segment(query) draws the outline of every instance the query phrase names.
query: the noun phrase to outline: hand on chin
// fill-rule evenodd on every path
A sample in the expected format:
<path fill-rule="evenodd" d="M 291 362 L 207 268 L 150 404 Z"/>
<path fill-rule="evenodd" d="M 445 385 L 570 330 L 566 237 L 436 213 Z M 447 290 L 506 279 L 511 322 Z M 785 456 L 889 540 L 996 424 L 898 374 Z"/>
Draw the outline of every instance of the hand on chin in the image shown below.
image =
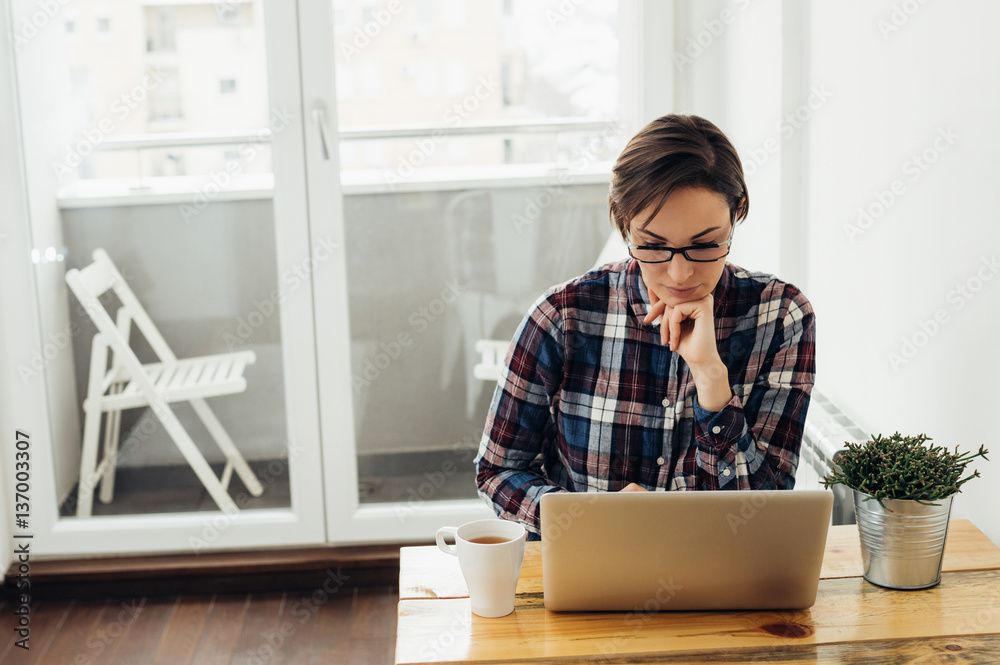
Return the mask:
<path fill-rule="evenodd" d="M 650 323 L 659 318 L 661 343 L 669 345 L 672 351 L 676 351 L 689 363 L 701 362 L 705 359 L 716 355 L 713 309 L 714 298 L 711 293 L 702 297 L 698 297 L 698 288 L 686 297 L 676 297 L 667 290 L 668 299 L 661 299 L 654 289 L 649 289 L 651 306 L 644 320 L 645 323 Z"/>

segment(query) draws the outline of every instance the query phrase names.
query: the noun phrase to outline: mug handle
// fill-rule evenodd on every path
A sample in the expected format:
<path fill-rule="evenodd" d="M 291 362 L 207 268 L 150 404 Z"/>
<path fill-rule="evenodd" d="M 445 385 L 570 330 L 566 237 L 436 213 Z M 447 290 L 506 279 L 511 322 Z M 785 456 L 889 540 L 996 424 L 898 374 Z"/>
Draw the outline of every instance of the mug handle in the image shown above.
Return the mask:
<path fill-rule="evenodd" d="M 453 540 L 456 538 L 457 527 L 441 527 L 436 534 L 436 543 L 439 549 L 440 549 L 446 553 L 457 556 L 457 543 L 454 545 L 450 545 L 445 542 L 446 536 L 450 536 Z"/>

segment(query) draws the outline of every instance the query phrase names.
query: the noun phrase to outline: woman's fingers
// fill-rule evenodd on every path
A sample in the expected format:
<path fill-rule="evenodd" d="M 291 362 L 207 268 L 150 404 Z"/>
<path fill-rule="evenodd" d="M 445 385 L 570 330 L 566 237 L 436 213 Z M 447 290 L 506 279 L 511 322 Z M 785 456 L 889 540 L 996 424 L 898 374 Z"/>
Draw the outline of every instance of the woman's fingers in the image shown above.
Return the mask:
<path fill-rule="evenodd" d="M 666 346 L 669 342 L 671 351 L 677 351 L 682 341 L 682 335 L 690 335 L 694 329 L 698 309 L 698 305 L 694 303 L 682 303 L 676 306 L 668 308 L 664 317 L 661 321 L 661 336 Z M 685 325 L 685 321 L 690 322 Z"/>
<path fill-rule="evenodd" d="M 643 320 L 647 325 L 659 318 L 660 335 L 662 344 L 667 345 L 668 336 L 665 320 L 669 313 L 665 302 L 660 300 L 653 290 L 648 291 L 650 302 L 650 307 L 646 315 Z"/>
<path fill-rule="evenodd" d="M 670 314 L 667 324 L 672 342 L 670 347 L 672 351 L 676 350 L 676 346 L 680 338 L 680 332 L 681 322 L 685 317 L 678 306 L 678 308 L 673 308 Z"/>
<path fill-rule="evenodd" d="M 682 333 L 687 332 L 682 324 L 686 320 L 691 319 L 692 323 L 688 328 L 693 329 L 699 306 L 704 305 L 702 301 L 681 303 L 673 307 L 668 306 L 665 301 L 660 300 L 653 291 L 649 291 L 650 301 L 650 307 L 644 318 L 644 323 L 649 324 L 659 318 L 659 332 L 661 344 L 670 347 L 671 351 L 676 351 L 681 342 Z M 710 308 L 713 300 L 709 295 L 706 302 Z"/>
<path fill-rule="evenodd" d="M 666 307 L 666 303 L 657 299 L 654 297 L 650 307 L 644 319 L 644 323 L 650 323 L 658 317 L 662 316 Z"/>
<path fill-rule="evenodd" d="M 667 326 L 667 320 L 670 314 L 670 308 L 668 308 L 664 302 L 660 302 L 656 307 L 655 316 L 652 320 L 659 319 L 659 334 L 662 344 L 666 345 L 669 338 L 669 332 Z M 652 310 L 650 314 L 654 313 Z"/>
<path fill-rule="evenodd" d="M 644 323 L 650 323 L 658 317 L 662 316 L 666 307 L 665 303 L 661 301 L 650 308 L 644 319 Z"/>

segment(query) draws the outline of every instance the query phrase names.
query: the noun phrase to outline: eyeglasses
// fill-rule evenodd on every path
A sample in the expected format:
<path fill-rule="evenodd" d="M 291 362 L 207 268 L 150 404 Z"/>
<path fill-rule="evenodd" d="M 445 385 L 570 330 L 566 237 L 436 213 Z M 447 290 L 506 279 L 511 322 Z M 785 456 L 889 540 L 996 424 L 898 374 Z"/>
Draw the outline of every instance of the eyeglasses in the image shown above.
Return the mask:
<path fill-rule="evenodd" d="M 661 245 L 653 245 L 645 246 L 628 243 L 627 247 L 631 257 L 643 263 L 661 263 L 671 261 L 676 253 L 682 253 L 688 261 L 697 262 L 713 262 L 721 259 L 728 255 L 735 227 L 735 223 L 727 240 L 721 243 L 707 243 L 679 248 L 673 248 Z"/>

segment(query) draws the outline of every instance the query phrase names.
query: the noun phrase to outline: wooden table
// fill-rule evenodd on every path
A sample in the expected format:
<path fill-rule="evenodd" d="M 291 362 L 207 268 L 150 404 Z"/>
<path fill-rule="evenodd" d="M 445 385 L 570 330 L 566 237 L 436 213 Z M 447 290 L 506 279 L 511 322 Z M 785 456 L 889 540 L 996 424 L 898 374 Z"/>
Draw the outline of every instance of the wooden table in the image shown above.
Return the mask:
<path fill-rule="evenodd" d="M 514 612 L 500 619 L 485 619 L 471 614 L 467 589 L 456 559 L 432 547 L 402 547 L 396 654 L 396 663 L 468 662 L 477 663 L 522 662 L 684 663 L 975 663 L 1000 664 L 1000 550 L 968 520 L 953 520 L 949 528 L 941 584 L 929 589 L 909 591 L 887 590 L 864 581 L 856 525 L 830 527 L 816 604 L 808 610 L 747 612 L 557 613 L 546 611 L 543 602 L 540 543 L 528 542 Z"/>

